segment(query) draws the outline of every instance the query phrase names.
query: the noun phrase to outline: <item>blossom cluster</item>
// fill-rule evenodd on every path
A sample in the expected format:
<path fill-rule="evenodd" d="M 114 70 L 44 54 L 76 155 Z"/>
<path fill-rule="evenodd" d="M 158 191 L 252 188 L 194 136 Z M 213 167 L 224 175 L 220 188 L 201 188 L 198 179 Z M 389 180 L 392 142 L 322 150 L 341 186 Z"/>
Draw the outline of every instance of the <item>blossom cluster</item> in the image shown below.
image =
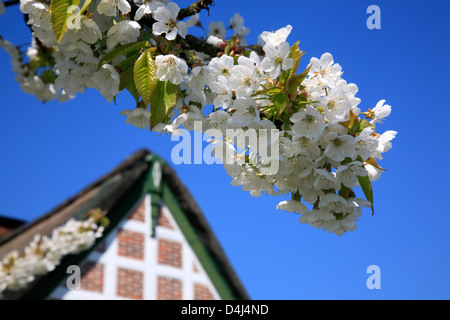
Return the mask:
<path fill-rule="evenodd" d="M 64 256 L 81 252 L 88 249 L 94 244 L 96 239 L 102 236 L 104 228 L 103 226 L 98 226 L 93 217 L 83 221 L 71 219 L 61 226 L 54 229 L 50 236 L 46 236 L 36 235 L 31 243 L 28 244 L 22 253 L 14 251 L 6 255 L 0 263 L 0 297 L 4 291 L 17 291 L 25 288 L 38 277 L 54 270 Z"/>
<path fill-rule="evenodd" d="M 71 98 L 71 97 L 64 92 L 58 92 L 55 87 L 54 83 L 46 81 L 45 73 L 41 75 L 37 73 L 34 69 L 31 69 L 29 64 L 23 64 L 23 58 L 19 49 L 10 42 L 0 37 L 0 48 L 2 48 L 11 56 L 11 65 L 13 66 L 13 70 L 17 75 L 15 80 L 19 82 L 22 90 L 27 93 L 35 95 L 40 101 L 49 101 L 57 98 L 59 102 L 64 102 Z M 33 43 L 26 51 L 26 55 L 29 60 L 37 59 L 38 52 L 36 49 L 35 40 Z"/>
<path fill-rule="evenodd" d="M 331 54 L 325 52 L 320 59 L 312 58 L 307 76 L 296 90 L 298 94 L 308 97 L 301 106 L 294 106 L 298 101 L 291 102 L 288 118 L 280 128 L 269 116 L 274 106 L 265 92 L 273 85 L 273 91 L 279 90 L 273 84 L 278 83 L 283 72 L 292 68 L 293 60 L 290 56 L 289 44 L 285 41 L 292 28 L 288 26 L 275 32 L 266 32 L 261 35 L 265 57 L 261 57 L 252 50 L 248 57 L 240 56 L 236 59 L 227 55 L 212 58 L 207 65 L 194 68 L 183 85 L 186 90 L 185 104 L 178 106 L 178 115 L 171 124 L 161 124 L 154 129 L 176 134 L 180 126 L 192 131 L 195 121 L 202 121 L 202 128 L 206 130 L 213 128 L 221 131 L 222 140 L 212 139 L 211 143 L 222 149 L 231 150 L 232 157 L 242 157 L 236 146 L 236 137 L 228 139 L 225 131 L 231 128 L 247 130 L 253 129 L 280 130 L 278 136 L 268 143 L 279 143 L 279 153 L 270 161 L 278 161 L 278 171 L 267 174 L 261 174 L 264 164 L 257 157 L 250 157 L 246 164 L 224 162 L 225 170 L 232 178 L 232 185 L 239 186 L 256 197 L 264 193 L 271 195 L 292 194 L 292 199 L 279 202 L 277 208 L 301 214 L 300 222 L 340 235 L 356 229 L 356 223 L 361 215 L 361 207 L 372 207 L 368 200 L 357 198 L 353 190 L 359 186 L 359 177 L 367 177 L 372 181 L 378 180 L 383 170 L 376 163 L 376 159 L 382 159 L 382 154 L 391 149 L 391 141 L 396 135 L 396 131 L 387 131 L 381 135 L 375 132 L 375 124 L 381 122 L 390 112 L 391 107 L 381 100 L 376 107 L 366 113 L 369 120 L 361 121 L 358 115 L 363 114 L 358 106 L 361 100 L 355 96 L 358 89 L 355 84 L 348 83 L 343 79 L 341 66 L 335 63 Z M 169 63 L 174 69 L 165 72 L 169 77 L 181 71 L 174 63 Z M 213 111 L 206 115 L 202 111 L 210 102 L 214 105 Z"/>
<path fill-rule="evenodd" d="M 312 59 L 304 71 L 297 73 L 303 53 L 297 43 L 290 45 L 287 39 L 293 28 L 289 25 L 274 32 L 266 31 L 260 34 L 258 45 L 248 46 L 245 37 L 250 31 L 244 24 L 244 19 L 237 13 L 228 22 L 234 36 L 227 38 L 225 23 L 211 21 L 202 46 L 191 45 L 188 28 L 197 26 L 203 28 L 198 12 L 180 18 L 181 10 L 175 2 L 167 0 L 102 0 L 98 3 L 87 1 L 86 11 L 67 19 L 67 29 L 53 23 L 51 5 L 35 0 L 21 0 L 20 8 L 29 18 L 28 23 L 40 45 L 35 48 L 41 58 L 32 68 L 33 56 L 30 52 L 28 67 L 38 78 L 49 73 L 53 74 L 51 85 L 56 97 L 72 97 L 88 88 L 95 88 L 110 102 L 123 90 L 128 90 L 136 100 L 136 108 L 121 111 L 129 125 L 178 136 L 183 130 L 200 130 L 204 133 L 213 129 L 220 133 L 209 140 L 214 156 L 222 160 L 226 171 L 232 178 L 232 185 L 239 186 L 257 197 L 264 193 L 275 196 L 290 195 L 291 199 L 280 202 L 276 208 L 300 214 L 300 222 L 340 235 L 356 229 L 356 223 L 362 214 L 361 207 L 374 207 L 370 181 L 376 181 L 384 170 L 377 163 L 390 148 L 396 131 L 377 132 L 375 126 L 381 123 L 391 112 L 391 107 L 382 100 L 372 109 L 360 110 L 360 99 L 356 97 L 358 87 L 342 78 L 342 69 L 329 52 Z M 241 145 L 239 140 L 253 130 L 260 139 L 268 130 L 277 133 L 266 140 L 265 147 L 278 150 L 270 155 L 265 155 L 248 145 Z M 277 162 L 276 170 L 264 170 L 268 162 Z M 357 197 L 357 187 L 362 189 L 366 199 Z M 54 48 L 43 56 L 43 48 Z M 230 136 L 229 129 L 238 133 Z"/>

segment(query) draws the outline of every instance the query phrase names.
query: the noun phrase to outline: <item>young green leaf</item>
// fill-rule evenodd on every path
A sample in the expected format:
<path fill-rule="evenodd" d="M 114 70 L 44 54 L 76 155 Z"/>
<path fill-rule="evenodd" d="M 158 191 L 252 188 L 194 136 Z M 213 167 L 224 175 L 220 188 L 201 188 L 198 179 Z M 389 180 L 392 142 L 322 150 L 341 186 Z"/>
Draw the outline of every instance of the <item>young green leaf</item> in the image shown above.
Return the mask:
<path fill-rule="evenodd" d="M 372 186 L 370 180 L 368 176 L 358 176 L 358 180 L 361 187 L 367 200 L 371 203 L 372 215 L 374 214 L 374 206 L 373 191 Z"/>
<path fill-rule="evenodd" d="M 119 91 L 121 91 L 127 87 L 130 83 L 134 83 L 134 72 L 133 68 L 130 67 L 126 69 L 120 74 L 120 78 Z"/>
<path fill-rule="evenodd" d="M 180 94 L 180 89 L 178 85 L 174 85 L 169 81 L 159 81 L 156 86 L 151 97 L 150 104 L 150 110 L 151 114 L 150 119 L 150 129 L 153 129 L 156 125 L 164 120 L 170 113 L 173 109 L 176 104 Z"/>
<path fill-rule="evenodd" d="M 378 165 L 378 164 L 375 158 L 371 157 L 370 157 L 364 161 L 366 163 L 371 165 L 379 170 L 384 171 L 386 171 L 386 169 L 384 169 Z"/>
<path fill-rule="evenodd" d="M 137 60 L 134 66 L 134 80 L 137 90 L 142 98 L 143 101 L 147 104 L 149 103 L 153 92 L 156 86 L 159 81 L 156 75 L 156 71 L 157 67 L 151 55 L 152 49 L 146 49 Z"/>
<path fill-rule="evenodd" d="M 351 111 L 350 112 L 349 120 L 344 122 L 340 122 L 340 124 L 344 126 L 348 129 L 353 133 L 354 133 L 358 132 L 359 126 L 359 117 L 356 115 Z"/>
<path fill-rule="evenodd" d="M 287 91 L 291 93 L 292 94 L 297 91 L 297 90 L 301 85 L 301 84 L 306 78 L 310 70 L 311 66 L 307 67 L 302 73 L 298 74 L 291 74 L 290 78 L 287 81 L 286 87 Z"/>
<path fill-rule="evenodd" d="M 290 52 L 289 57 L 293 59 L 293 65 L 291 69 L 290 70 L 290 75 L 295 75 L 298 69 L 300 63 L 301 57 L 306 53 L 302 51 L 301 51 L 299 47 L 299 41 L 298 41 L 290 48 Z"/>
<path fill-rule="evenodd" d="M 57 76 L 52 69 L 47 69 L 49 70 L 45 70 L 41 75 L 41 78 L 43 82 L 47 84 L 52 83 L 54 83 L 57 77 Z"/>
<path fill-rule="evenodd" d="M 266 88 L 251 95 L 251 97 L 257 96 L 259 95 L 268 94 L 280 92 L 282 90 L 278 87 L 268 87 L 270 88 Z"/>
<path fill-rule="evenodd" d="M 283 82 L 284 83 L 285 83 L 293 76 L 295 76 L 299 66 L 301 58 L 305 53 L 306 52 L 301 51 L 298 45 L 300 41 L 297 41 L 290 49 L 289 58 L 293 58 L 293 66 L 288 70 L 282 72 L 281 78 Z"/>
<path fill-rule="evenodd" d="M 51 18 L 50 18 L 53 31 L 54 31 L 58 44 L 68 29 L 68 19 L 70 18 L 72 19 L 77 15 L 73 13 L 79 13 L 75 10 L 68 10 L 70 6 L 78 6 L 80 0 L 52 0 L 50 3 L 50 8 Z"/>
<path fill-rule="evenodd" d="M 365 128 L 370 127 L 373 131 L 375 128 L 375 126 L 371 124 L 370 123 L 368 120 L 364 119 L 362 119 L 359 124 L 359 131 L 363 131 Z"/>
<path fill-rule="evenodd" d="M 124 60 L 119 63 L 118 62 L 118 66 L 124 70 L 130 68 L 134 68 L 136 61 L 139 57 L 140 55 L 136 53 L 129 56 Z"/>
<path fill-rule="evenodd" d="M 100 60 L 98 64 L 98 69 L 104 64 L 120 56 L 125 55 L 132 51 L 137 50 L 148 45 L 148 41 L 142 41 L 138 42 L 135 42 L 120 46 L 114 49 L 108 53 L 103 56 Z"/>
<path fill-rule="evenodd" d="M 237 35 L 234 35 L 227 44 L 224 50 L 224 54 L 229 55 L 236 42 L 237 38 Z"/>
<path fill-rule="evenodd" d="M 135 92 L 136 91 L 139 101 L 139 95 L 137 92 L 134 82 L 134 66 L 139 56 L 138 54 L 135 54 L 122 61 L 118 64 L 118 66 L 121 70 L 120 76 L 120 80 L 119 91 L 121 91 L 126 88 L 131 84 L 133 85 L 134 89 Z"/>
<path fill-rule="evenodd" d="M 77 21 L 78 17 L 85 12 L 90 4 L 91 4 L 92 0 L 85 0 L 82 7 L 77 13 L 77 11 L 73 12 L 76 14 L 71 13 L 73 14 L 67 19 L 70 19 L 72 21 Z M 79 2 L 80 4 L 80 0 L 78 0 L 77 5 L 77 7 Z"/>
<path fill-rule="evenodd" d="M 278 116 L 280 116 L 282 114 L 289 103 L 289 98 L 287 93 L 283 92 L 281 92 L 274 94 L 272 97 L 272 102 L 277 108 Z"/>

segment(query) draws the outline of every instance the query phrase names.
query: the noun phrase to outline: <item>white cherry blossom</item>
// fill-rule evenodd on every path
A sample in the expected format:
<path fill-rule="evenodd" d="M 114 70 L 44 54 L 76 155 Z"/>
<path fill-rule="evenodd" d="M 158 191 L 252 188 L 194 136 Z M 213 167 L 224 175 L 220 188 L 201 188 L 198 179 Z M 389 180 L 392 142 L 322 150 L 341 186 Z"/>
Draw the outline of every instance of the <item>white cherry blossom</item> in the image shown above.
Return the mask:
<path fill-rule="evenodd" d="M 157 67 L 156 75 L 160 81 L 169 81 L 175 84 L 180 84 L 184 77 L 188 71 L 188 67 L 185 61 L 171 54 L 167 55 L 158 55 L 155 59 L 155 63 Z"/>
<path fill-rule="evenodd" d="M 107 48 L 112 49 L 118 44 L 124 45 L 129 43 L 136 42 L 140 34 L 141 27 L 137 22 L 128 20 L 123 20 L 110 28 L 107 33 Z"/>
<path fill-rule="evenodd" d="M 295 135 L 301 137 L 306 137 L 310 139 L 318 139 L 322 133 L 325 127 L 323 117 L 315 108 L 308 104 L 305 109 L 301 109 L 289 119 L 294 123 L 292 129 Z"/>
<path fill-rule="evenodd" d="M 334 132 L 330 132 L 324 137 L 324 141 L 327 143 L 326 148 L 324 152 L 324 155 L 333 160 L 338 161 L 342 161 L 346 158 L 354 158 L 356 154 L 356 151 L 353 137 L 349 135 L 340 136 Z"/>
<path fill-rule="evenodd" d="M 128 110 L 124 110 L 119 113 L 127 117 L 126 121 L 126 124 L 131 124 L 136 127 L 138 128 L 145 129 L 150 125 L 150 111 L 142 108 L 134 108 L 136 109 Z"/>
<path fill-rule="evenodd" d="M 160 1 L 158 0 L 150 0 L 141 5 L 137 11 L 136 12 L 135 16 L 135 20 L 138 21 L 145 15 L 150 14 L 154 12 L 160 7 L 164 7 L 164 5 L 168 4 L 169 0 Z"/>
<path fill-rule="evenodd" d="M 287 25 L 286 27 L 281 28 L 274 32 L 272 32 L 264 31 L 260 36 L 265 45 L 269 44 L 275 47 L 279 46 L 281 43 L 285 42 L 290 33 L 291 33 L 292 27 L 291 25 Z"/>
<path fill-rule="evenodd" d="M 218 22 L 211 21 L 209 24 L 209 30 L 208 37 L 213 36 L 217 36 L 223 39 L 224 39 L 226 34 L 226 30 L 224 25 L 222 21 L 216 21 Z"/>
<path fill-rule="evenodd" d="M 389 105 L 384 105 L 385 101 L 384 99 L 379 101 L 373 109 L 369 113 L 373 113 L 373 118 L 370 122 L 371 124 L 382 123 L 383 119 L 390 115 L 391 111 L 391 106 Z"/>
<path fill-rule="evenodd" d="M 274 44 L 269 43 L 264 46 L 263 49 L 266 55 L 261 64 L 262 69 L 273 79 L 277 78 L 280 74 L 282 70 L 287 70 L 291 68 L 293 64 L 293 59 L 288 57 L 290 49 L 288 42 L 282 42 L 277 46 L 272 45 Z"/>
<path fill-rule="evenodd" d="M 169 2 L 166 6 L 160 6 L 154 11 L 153 16 L 156 21 L 153 25 L 152 30 L 155 35 L 160 35 L 164 33 L 167 40 L 174 40 L 179 33 L 182 38 L 185 38 L 187 31 L 187 26 L 185 22 L 181 21 L 177 21 L 177 17 L 180 10 L 177 4 L 173 2 Z"/>
<path fill-rule="evenodd" d="M 117 13 L 117 8 L 121 13 L 125 14 L 129 13 L 131 11 L 131 7 L 129 3 L 125 0 L 101 0 L 97 7 L 97 11 L 101 14 L 108 16 L 115 17 Z"/>

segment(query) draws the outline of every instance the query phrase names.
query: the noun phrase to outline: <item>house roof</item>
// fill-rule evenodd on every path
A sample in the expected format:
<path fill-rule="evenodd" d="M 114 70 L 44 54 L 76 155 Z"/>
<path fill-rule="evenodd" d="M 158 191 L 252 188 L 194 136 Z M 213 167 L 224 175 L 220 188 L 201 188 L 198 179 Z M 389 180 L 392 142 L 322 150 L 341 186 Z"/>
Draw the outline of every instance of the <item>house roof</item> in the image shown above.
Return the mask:
<path fill-rule="evenodd" d="M 160 159 L 153 156 L 148 150 L 142 149 L 127 158 L 114 169 L 73 196 L 46 214 L 30 223 L 21 226 L 0 237 L 0 259 L 13 250 L 22 251 L 32 240 L 36 234 L 49 235 L 53 229 L 65 223 L 69 218 L 83 219 L 88 211 L 93 208 L 101 208 L 112 223 L 105 229 L 104 238 L 108 230 L 113 228 L 128 210 L 127 204 L 131 205 L 137 201 L 140 193 L 149 193 L 149 187 L 150 171 L 154 162 L 159 161 L 161 165 L 162 180 L 164 187 L 160 193 L 168 194 L 174 198 L 182 212 L 183 218 L 190 225 L 189 229 L 193 230 L 200 243 L 196 245 L 201 248 L 199 256 L 200 262 L 203 255 L 211 267 L 207 271 L 214 284 L 214 278 L 220 278 L 221 287 L 225 284 L 227 294 L 224 299 L 249 299 L 247 293 L 227 258 L 219 242 L 207 222 L 204 215 L 190 192 L 177 176 L 174 170 Z M 27 292 L 23 292 L 13 298 L 35 298 L 40 285 L 44 283 L 48 286 L 48 280 L 50 276 L 54 278 L 56 274 L 65 275 L 65 265 L 73 264 L 75 259 L 81 260 L 87 253 L 75 257 L 63 258 L 60 265 L 48 275 L 34 282 Z M 97 243 L 102 240 L 98 238 Z M 179 226 L 183 230 L 183 226 Z"/>
<path fill-rule="evenodd" d="M 4 216 L 0 216 L 0 239 L 7 233 L 11 232 L 11 230 L 15 229 L 26 223 L 25 221 L 9 217 Z"/>

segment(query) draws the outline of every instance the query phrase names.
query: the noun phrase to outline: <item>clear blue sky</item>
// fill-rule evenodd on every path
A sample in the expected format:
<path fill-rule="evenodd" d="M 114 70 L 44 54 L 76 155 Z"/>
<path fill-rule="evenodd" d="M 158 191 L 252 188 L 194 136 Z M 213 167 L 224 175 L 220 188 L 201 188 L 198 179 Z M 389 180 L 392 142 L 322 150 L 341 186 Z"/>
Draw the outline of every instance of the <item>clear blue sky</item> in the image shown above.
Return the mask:
<path fill-rule="evenodd" d="M 449 183 L 450 145 L 446 111 L 450 106 L 450 43 L 449 1 L 371 1 L 355 0 L 293 1 L 284 0 L 268 1 L 217 0 L 209 16 L 202 14 L 206 21 L 227 20 L 238 11 L 252 32 L 248 40 L 253 44 L 260 32 L 276 30 L 288 24 L 294 27 L 288 40 L 292 44 L 299 39 L 301 48 L 306 52 L 301 66 L 305 67 L 311 57 L 330 51 L 344 70 L 343 78 L 358 85 L 362 109 L 373 107 L 380 98 L 392 106 L 392 113 L 380 130 L 395 130 L 399 132 L 391 150 L 380 164 L 389 170 L 374 184 L 375 216 L 367 209 L 359 221 L 357 230 L 341 237 L 298 223 L 298 216 L 274 209 L 283 198 L 264 196 L 252 198 L 250 194 L 230 185 L 230 178 L 220 165 L 172 165 L 196 198 L 240 278 L 253 299 L 450 299 L 450 194 Z M 22 92 L 12 73 L 8 55 L 0 49 L 0 123 L 0 214 L 30 220 L 42 215 L 114 167 L 126 157 L 140 148 L 148 148 L 170 162 L 171 149 L 176 143 L 167 138 L 126 125 L 120 110 L 133 108 L 133 102 L 126 93 L 119 95 L 116 105 L 110 104 L 93 89 L 64 104 L 53 102 L 42 104 L 33 97 Z M 15 44 L 30 42 L 30 34 L 16 6 L 0 17 L 0 34 Z M 381 269 L 381 290 L 369 290 L 366 286 L 366 268 L 377 264 Z M 373 3 L 381 7 L 381 30 L 368 30 L 366 8 Z M 180 8 L 191 1 L 179 0 Z"/>

